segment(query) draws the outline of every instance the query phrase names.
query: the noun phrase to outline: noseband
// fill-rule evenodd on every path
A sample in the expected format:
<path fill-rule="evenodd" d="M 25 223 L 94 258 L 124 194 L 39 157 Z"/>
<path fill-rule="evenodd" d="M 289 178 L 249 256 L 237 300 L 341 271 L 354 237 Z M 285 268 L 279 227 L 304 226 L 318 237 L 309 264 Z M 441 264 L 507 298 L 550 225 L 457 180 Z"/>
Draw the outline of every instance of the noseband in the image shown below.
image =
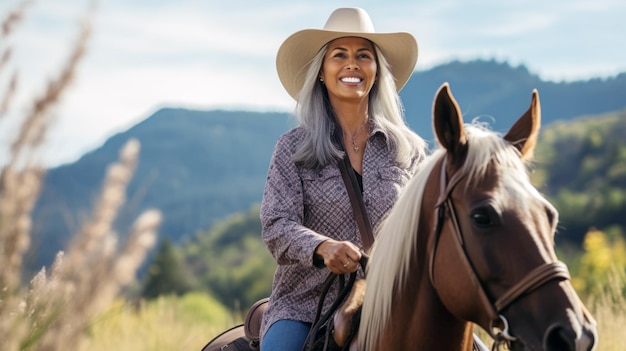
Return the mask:
<path fill-rule="evenodd" d="M 501 344 L 506 344 L 510 347 L 510 343 L 518 339 L 509 333 L 509 323 L 501 312 L 512 304 L 523 295 L 528 294 L 552 280 L 569 280 L 570 276 L 567 266 L 562 262 L 558 261 L 542 264 L 531 271 L 505 293 L 493 301 L 488 296 L 477 274 L 464 242 L 464 238 L 453 202 L 450 196 L 452 191 L 464 175 L 456 173 L 448 183 L 446 169 L 447 161 L 445 156 L 442 161 L 440 180 L 440 192 L 436 206 L 438 212 L 434 236 L 431 246 L 429 269 L 431 284 L 435 286 L 434 266 L 435 258 L 439 241 L 445 221 L 449 219 L 453 227 L 454 233 L 454 242 L 463 262 L 467 269 L 474 284 L 478 288 L 478 292 L 481 303 L 490 320 L 490 328 L 489 332 L 495 341 L 493 348 L 498 349 Z"/>

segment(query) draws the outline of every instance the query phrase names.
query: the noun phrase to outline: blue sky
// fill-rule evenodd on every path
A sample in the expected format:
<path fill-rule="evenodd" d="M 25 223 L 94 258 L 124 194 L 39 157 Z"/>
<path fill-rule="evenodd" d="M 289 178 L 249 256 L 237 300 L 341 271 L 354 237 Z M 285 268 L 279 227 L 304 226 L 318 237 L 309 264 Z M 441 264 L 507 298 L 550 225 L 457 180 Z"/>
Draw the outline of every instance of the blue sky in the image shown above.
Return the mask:
<path fill-rule="evenodd" d="M 56 123 L 44 156 L 44 162 L 49 165 L 73 161 L 85 152 L 98 147 L 112 134 L 125 130 L 165 106 L 204 109 L 222 108 L 267 111 L 291 111 L 294 103 L 282 88 L 277 77 L 274 62 L 276 52 L 283 39 L 299 29 L 322 27 L 334 8 L 355 6 L 367 9 L 378 32 L 407 31 L 417 37 L 419 48 L 417 70 L 424 70 L 452 60 L 495 59 L 517 65 L 523 64 L 546 80 L 566 81 L 613 76 L 626 70 L 626 5 L 623 0 L 463 0 L 309 1 L 287 0 L 101 0 L 92 16 L 93 34 L 87 55 L 80 66 L 76 80 L 55 113 Z M 45 80 L 53 76 L 67 55 L 88 6 L 88 0 L 48 0 L 36 2 L 29 8 L 23 21 L 10 38 L 0 42 L 0 48 L 11 46 L 14 53 L 12 63 L 0 72 L 0 92 L 4 91 L 9 73 L 18 72 L 20 79 L 19 93 L 10 113 L 0 121 L 0 162 L 15 131 L 13 127 L 33 96 L 43 90 Z M 19 0 L 2 0 L 0 4 L 1 17 L 18 4 Z"/>

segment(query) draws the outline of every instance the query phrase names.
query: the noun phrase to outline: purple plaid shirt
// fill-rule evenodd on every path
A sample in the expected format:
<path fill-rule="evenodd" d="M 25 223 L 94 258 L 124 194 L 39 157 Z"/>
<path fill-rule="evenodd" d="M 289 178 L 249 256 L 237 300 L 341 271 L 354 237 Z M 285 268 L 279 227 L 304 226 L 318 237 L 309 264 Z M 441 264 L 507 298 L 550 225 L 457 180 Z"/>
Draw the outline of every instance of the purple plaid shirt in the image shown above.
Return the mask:
<path fill-rule="evenodd" d="M 348 240 L 362 248 L 361 238 L 348 195 L 337 164 L 333 163 L 319 170 L 303 168 L 293 162 L 293 154 L 305 135 L 302 128 L 295 128 L 282 135 L 277 141 L 269 167 L 261 208 L 262 238 L 278 264 L 274 278 L 269 307 L 264 315 L 261 332 L 263 336 L 270 325 L 278 320 L 287 319 L 309 322 L 313 322 L 323 282 L 330 271 L 325 267 L 319 268 L 314 265 L 313 258 L 316 247 L 327 238 L 343 241 Z M 374 127 L 367 142 L 363 159 L 363 201 L 375 234 L 378 227 L 396 200 L 400 191 L 416 170 L 418 158 L 416 154 L 409 170 L 402 168 L 395 161 L 393 151 L 386 145 L 386 135 Z M 336 291 L 331 291 L 326 299 L 327 307 L 335 299 Z"/>

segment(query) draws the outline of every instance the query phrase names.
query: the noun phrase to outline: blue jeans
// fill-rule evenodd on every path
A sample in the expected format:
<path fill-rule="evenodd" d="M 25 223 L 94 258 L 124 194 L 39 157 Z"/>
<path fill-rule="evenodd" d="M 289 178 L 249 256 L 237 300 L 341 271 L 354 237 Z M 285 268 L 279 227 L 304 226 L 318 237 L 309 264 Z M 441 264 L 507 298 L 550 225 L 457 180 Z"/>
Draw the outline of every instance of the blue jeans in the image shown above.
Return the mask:
<path fill-rule="evenodd" d="M 301 351 L 309 331 L 311 324 L 299 321 L 291 320 L 279 320 L 271 325 L 265 334 L 262 341 L 260 350 L 265 351 Z"/>

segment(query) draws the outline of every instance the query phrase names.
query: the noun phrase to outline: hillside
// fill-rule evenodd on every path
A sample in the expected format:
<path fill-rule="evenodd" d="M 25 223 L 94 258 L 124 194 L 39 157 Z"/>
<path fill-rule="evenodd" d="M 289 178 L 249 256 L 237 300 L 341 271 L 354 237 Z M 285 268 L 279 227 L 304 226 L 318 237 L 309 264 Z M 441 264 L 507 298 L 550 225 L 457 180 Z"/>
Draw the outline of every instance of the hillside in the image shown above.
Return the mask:
<path fill-rule="evenodd" d="M 168 108 L 160 110 L 147 119 L 126 131 L 112 137 L 101 147 L 81 157 L 77 162 L 50 170 L 46 177 L 44 188 L 35 212 L 35 223 L 43 223 L 36 232 L 34 263 L 36 267 L 50 261 L 55 253 L 62 248 L 71 233 L 75 232 L 82 218 L 88 215 L 94 198 L 98 194 L 106 167 L 117 159 L 119 150 L 128 139 L 137 138 L 141 144 L 140 160 L 134 177 L 128 188 L 128 202 L 122 212 L 122 217 L 118 224 L 122 232 L 141 211 L 147 208 L 159 208 L 164 214 L 164 220 L 160 231 L 161 235 L 177 241 L 202 229 L 207 229 L 216 220 L 247 208 L 260 200 L 272 149 L 279 134 L 289 127 L 289 119 L 287 114 L 222 111 L 196 111 Z"/>
<path fill-rule="evenodd" d="M 626 109 L 619 112 L 595 116 L 582 117 L 573 121 L 553 123 L 542 132 L 535 155 L 535 171 L 532 179 L 538 187 L 546 193 L 560 213 L 559 239 L 580 242 L 590 226 L 605 230 L 611 227 L 620 228 L 621 234 L 626 235 L 626 154 Z"/>
<path fill-rule="evenodd" d="M 622 110 L 626 107 L 624 96 L 626 89 L 626 72 L 609 79 L 593 79 L 585 81 L 567 82 L 553 82 L 543 81 L 537 76 L 528 71 L 525 66 L 511 67 L 508 63 L 478 60 L 469 62 L 454 62 L 436 67 L 430 70 L 415 73 L 401 92 L 407 116 L 407 122 L 419 133 L 428 140 L 432 140 L 431 114 L 432 100 L 436 91 L 443 82 L 449 82 L 453 92 L 467 120 L 478 117 L 485 122 L 489 122 L 493 130 L 503 132 L 529 107 L 532 90 L 539 90 L 542 109 L 542 122 L 544 126 L 559 120 L 567 120 L 582 116 Z"/>
<path fill-rule="evenodd" d="M 127 205 L 119 222 L 121 232 L 140 210 L 150 207 L 160 208 L 165 215 L 160 235 L 176 242 L 199 231 L 208 229 L 214 222 L 236 212 L 244 211 L 260 201 L 271 152 L 277 137 L 292 125 L 288 113 L 262 113 L 242 111 L 198 111 L 166 107 L 129 129 L 112 137 L 101 147 L 86 154 L 74 163 L 48 170 L 42 195 L 35 210 L 35 234 L 31 264 L 36 268 L 50 263 L 54 254 L 64 246 L 67 240 L 88 214 L 104 176 L 107 165 L 114 161 L 123 143 L 131 138 L 137 138 L 142 146 L 137 172 L 129 188 Z M 467 116 L 490 115 L 495 117 L 494 129 L 507 128 L 528 106 L 532 89 L 539 88 L 542 102 L 544 126 L 557 120 L 564 121 L 580 116 L 626 109 L 626 102 L 620 93 L 626 91 L 626 73 L 612 79 L 570 83 L 543 82 L 523 68 L 490 61 L 477 61 L 466 63 L 455 62 L 424 72 L 417 72 L 403 91 L 409 125 L 430 140 L 430 106 L 435 91 L 443 81 L 448 81 Z"/>

